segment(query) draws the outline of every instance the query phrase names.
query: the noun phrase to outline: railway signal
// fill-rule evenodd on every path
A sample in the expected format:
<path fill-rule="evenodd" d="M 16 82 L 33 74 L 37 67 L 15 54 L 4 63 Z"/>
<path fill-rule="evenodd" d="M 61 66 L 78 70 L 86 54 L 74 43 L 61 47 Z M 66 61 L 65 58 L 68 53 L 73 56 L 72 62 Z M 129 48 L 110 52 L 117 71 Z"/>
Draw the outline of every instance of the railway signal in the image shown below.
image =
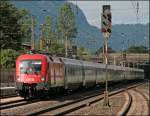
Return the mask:
<path fill-rule="evenodd" d="M 110 9 L 110 5 L 103 5 L 103 11 L 101 15 L 101 32 L 102 32 L 104 37 L 107 38 L 109 38 L 111 34 L 112 30 L 112 24 L 111 20 L 112 18 Z"/>
<path fill-rule="evenodd" d="M 108 59 L 108 38 L 110 37 L 112 30 L 111 31 L 112 26 L 111 17 L 112 19 L 111 13 L 110 9 L 111 11 L 110 5 L 103 5 L 103 9 L 102 9 L 103 11 L 101 15 L 101 24 L 102 28 L 101 26 L 101 31 L 103 35 L 104 39 L 104 51 L 103 49 L 104 53 L 106 68 L 105 67 L 106 74 L 105 72 L 106 76 L 105 74 L 106 80 L 105 85 L 104 100 L 104 105 L 109 106 L 109 102 L 108 91 L 108 81 L 107 83 L 108 77 L 107 71 Z"/>
<path fill-rule="evenodd" d="M 102 13 L 101 18 L 101 27 L 102 25 L 101 30 L 104 34 L 105 33 L 107 32 L 107 25 L 106 18 L 105 14 Z"/>

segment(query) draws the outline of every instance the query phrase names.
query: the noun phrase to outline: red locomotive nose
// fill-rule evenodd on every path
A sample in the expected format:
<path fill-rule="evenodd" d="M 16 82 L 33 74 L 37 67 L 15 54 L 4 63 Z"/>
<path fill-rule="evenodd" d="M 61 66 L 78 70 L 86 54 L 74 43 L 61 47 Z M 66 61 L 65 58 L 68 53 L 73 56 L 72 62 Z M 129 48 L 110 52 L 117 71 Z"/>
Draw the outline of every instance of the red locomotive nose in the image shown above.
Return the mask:
<path fill-rule="evenodd" d="M 26 83 L 40 83 L 45 81 L 46 79 L 45 80 L 46 75 L 45 77 L 46 70 L 45 66 L 47 65 L 45 65 L 46 61 L 46 57 L 43 55 L 39 55 L 41 54 L 33 55 L 28 54 L 20 56 L 17 60 L 16 67 L 16 78 L 17 76 L 16 80 L 17 82 Z"/>
<path fill-rule="evenodd" d="M 15 81 L 25 83 L 31 83 L 29 84 L 34 83 L 38 83 L 44 81 L 41 77 L 43 77 L 41 75 L 37 74 L 22 74 L 19 76 L 17 76 L 17 80 Z"/>

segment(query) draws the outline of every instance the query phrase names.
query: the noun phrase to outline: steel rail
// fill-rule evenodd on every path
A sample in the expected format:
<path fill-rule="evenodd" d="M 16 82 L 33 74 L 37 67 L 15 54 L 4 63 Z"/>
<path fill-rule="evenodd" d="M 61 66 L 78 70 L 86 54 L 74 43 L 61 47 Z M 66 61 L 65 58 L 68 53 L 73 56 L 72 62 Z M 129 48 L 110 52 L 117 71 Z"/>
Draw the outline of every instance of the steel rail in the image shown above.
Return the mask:
<path fill-rule="evenodd" d="M 128 102 L 126 107 L 121 113 L 121 114 L 118 115 L 125 116 L 126 116 L 128 112 L 131 107 L 132 101 L 132 97 L 130 93 L 128 92 L 127 92 L 129 99 L 127 102 Z"/>
<path fill-rule="evenodd" d="M 48 107 L 44 109 L 45 108 L 42 108 L 37 110 L 31 111 L 33 112 L 29 112 L 25 115 L 34 116 L 32 115 L 37 115 L 47 113 L 51 115 L 64 115 L 69 113 L 78 109 L 94 103 L 99 101 L 103 99 L 104 97 L 103 98 L 103 93 L 98 93 L 100 94 L 90 96 L 76 100 L 61 104 L 56 104 L 58 105 Z M 112 96 L 125 91 L 126 89 L 130 89 L 134 88 L 143 84 L 144 83 L 140 83 L 140 84 L 133 85 L 129 87 L 128 87 L 125 89 L 120 89 L 116 91 L 112 92 L 110 92 L 109 96 Z"/>
<path fill-rule="evenodd" d="M 29 101 L 23 100 L 25 99 L 21 99 L 19 100 L 5 103 L 0 106 L 0 110 L 2 110 L 11 108 L 25 105 L 34 103 L 42 101 L 39 99 L 37 99 Z"/>
<path fill-rule="evenodd" d="M 129 96 L 129 100 L 127 105 L 126 106 L 126 107 L 122 113 L 119 115 L 123 116 L 126 116 L 128 114 L 132 104 L 133 104 L 133 99 L 131 95 L 131 93 L 127 92 L 128 96 Z M 134 89 L 132 90 L 140 94 L 146 101 L 149 101 L 148 98 L 141 92 L 136 89 Z M 147 102 L 147 106 L 149 106 L 148 102 Z M 148 113 L 149 113 L 150 109 L 149 107 L 148 111 L 149 109 Z M 148 115 L 149 115 L 150 114 L 148 114 Z M 149 102 L 149 103 L 150 103 L 150 102 Z"/>
<path fill-rule="evenodd" d="M 16 94 L 10 94 L 12 95 L 8 95 L 0 96 L 0 99 L 10 98 L 19 96 Z"/>

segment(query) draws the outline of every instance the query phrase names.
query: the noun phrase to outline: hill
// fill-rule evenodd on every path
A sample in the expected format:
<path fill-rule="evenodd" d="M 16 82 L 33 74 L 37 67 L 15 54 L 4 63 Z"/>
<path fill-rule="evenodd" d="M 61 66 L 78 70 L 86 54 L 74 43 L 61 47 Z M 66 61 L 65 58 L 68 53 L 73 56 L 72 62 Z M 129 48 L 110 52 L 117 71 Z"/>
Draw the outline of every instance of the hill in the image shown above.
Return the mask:
<path fill-rule="evenodd" d="M 119 24 L 117 25 L 113 25 L 112 30 L 112 34 L 110 40 L 109 38 L 109 42 L 112 48 L 117 51 L 122 50 L 123 47 L 122 42 L 123 44 L 123 39 L 126 39 L 126 43 L 124 47 L 127 47 L 131 45 L 143 45 L 148 46 L 148 40 L 149 34 L 148 36 L 149 31 L 149 27 L 148 24 L 143 24 L 129 25 Z M 76 7 L 74 4 L 70 3 L 75 14 L 76 18 L 76 24 L 78 32 L 78 34 L 76 38 L 74 39 L 74 43 L 79 46 L 83 46 L 87 48 L 91 51 L 94 52 L 99 48 L 101 47 L 103 43 L 103 39 L 100 29 L 89 24 L 84 14 L 81 9 Z M 49 15 L 52 16 L 54 22 L 55 21 L 57 20 L 59 8 L 66 2 L 64 1 L 12 1 L 12 2 L 16 7 L 29 10 L 30 13 L 34 15 L 37 21 L 36 34 L 38 39 L 39 38 L 39 34 L 38 28 L 39 30 L 39 25 L 43 23 L 44 21 L 45 16 Z M 46 12 L 43 11 L 46 9 Z M 123 35 L 122 33 L 124 33 L 124 37 Z"/>

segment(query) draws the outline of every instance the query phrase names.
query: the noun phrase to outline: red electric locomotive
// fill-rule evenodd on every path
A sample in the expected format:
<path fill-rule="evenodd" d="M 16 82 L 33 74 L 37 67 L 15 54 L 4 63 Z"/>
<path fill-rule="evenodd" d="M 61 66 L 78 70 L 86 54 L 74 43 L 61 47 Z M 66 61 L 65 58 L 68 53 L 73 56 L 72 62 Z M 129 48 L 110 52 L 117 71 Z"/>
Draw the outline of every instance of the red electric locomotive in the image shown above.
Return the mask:
<path fill-rule="evenodd" d="M 40 92 L 47 91 L 47 93 L 50 89 L 50 84 L 53 83 L 54 83 L 55 79 L 54 77 L 56 76 L 60 79 L 63 75 L 63 73 L 60 68 L 62 68 L 62 66 L 61 62 L 53 59 L 50 59 L 48 56 L 40 54 L 27 54 L 19 56 L 16 62 L 16 90 L 18 91 L 19 95 L 27 99 L 37 95 Z M 56 71 L 58 68 L 59 70 L 59 72 Z M 55 71 L 57 72 L 56 74 Z"/>
<path fill-rule="evenodd" d="M 25 54 L 27 55 L 23 55 L 19 56 L 16 62 L 16 88 L 17 90 L 20 95 L 26 98 L 31 97 L 36 91 L 38 85 L 39 87 L 39 83 L 43 83 L 47 80 L 46 77 L 46 63 L 47 61 L 46 56 L 38 54 L 36 55 Z"/>
<path fill-rule="evenodd" d="M 52 57 L 48 55 L 40 54 L 27 54 L 19 56 L 16 62 L 16 90 L 18 91 L 19 95 L 25 98 L 26 99 L 31 98 L 34 96 L 38 96 L 39 93 L 48 93 L 54 90 L 58 91 L 61 89 L 76 89 L 80 87 L 91 87 L 97 84 L 100 84 L 105 82 L 106 81 L 105 74 L 105 64 L 95 63 L 72 59 L 56 57 Z M 124 81 L 124 79 L 129 80 L 139 79 L 143 79 L 144 75 L 143 70 L 139 69 L 135 69 L 127 67 L 124 67 L 112 65 L 108 65 L 107 74 L 108 72 L 108 78 L 107 80 L 112 82 L 115 81 Z"/>

